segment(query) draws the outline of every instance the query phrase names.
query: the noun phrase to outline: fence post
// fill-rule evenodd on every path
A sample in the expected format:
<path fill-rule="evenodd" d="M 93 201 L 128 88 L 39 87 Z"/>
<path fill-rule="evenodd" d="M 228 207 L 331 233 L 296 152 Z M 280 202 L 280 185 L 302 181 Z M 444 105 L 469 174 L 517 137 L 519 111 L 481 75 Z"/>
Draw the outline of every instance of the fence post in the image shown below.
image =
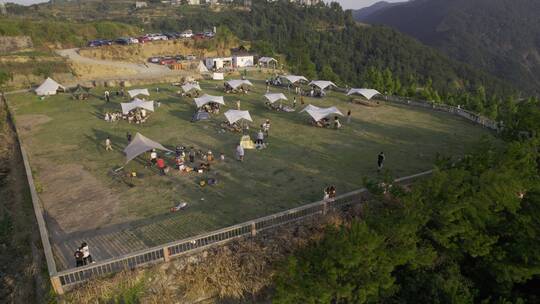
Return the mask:
<path fill-rule="evenodd" d="M 170 260 L 170 252 L 168 247 L 164 247 L 163 250 L 163 257 L 165 262 L 169 262 Z"/>
<path fill-rule="evenodd" d="M 57 276 L 51 276 L 50 278 L 52 287 L 56 294 L 61 295 L 65 294 L 59 277 Z"/>
<path fill-rule="evenodd" d="M 252 237 L 256 236 L 257 231 L 256 230 L 256 224 L 257 223 L 253 222 L 251 224 L 251 236 L 254 236 Z"/>

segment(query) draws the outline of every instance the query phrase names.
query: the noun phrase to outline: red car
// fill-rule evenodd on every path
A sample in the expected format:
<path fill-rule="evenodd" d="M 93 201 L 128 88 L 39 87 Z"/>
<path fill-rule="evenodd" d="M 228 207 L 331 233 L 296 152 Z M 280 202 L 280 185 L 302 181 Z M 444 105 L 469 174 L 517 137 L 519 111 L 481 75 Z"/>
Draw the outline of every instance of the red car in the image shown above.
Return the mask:
<path fill-rule="evenodd" d="M 174 59 L 164 59 L 160 61 L 160 64 L 163 65 L 169 65 L 177 63 L 178 62 Z"/>
<path fill-rule="evenodd" d="M 137 38 L 140 44 L 141 43 L 145 43 L 151 41 L 148 37 L 144 36 Z"/>
<path fill-rule="evenodd" d="M 196 40 L 203 39 L 205 39 L 206 38 L 204 34 L 205 33 L 198 33 L 194 35 L 193 36 L 192 38 Z"/>

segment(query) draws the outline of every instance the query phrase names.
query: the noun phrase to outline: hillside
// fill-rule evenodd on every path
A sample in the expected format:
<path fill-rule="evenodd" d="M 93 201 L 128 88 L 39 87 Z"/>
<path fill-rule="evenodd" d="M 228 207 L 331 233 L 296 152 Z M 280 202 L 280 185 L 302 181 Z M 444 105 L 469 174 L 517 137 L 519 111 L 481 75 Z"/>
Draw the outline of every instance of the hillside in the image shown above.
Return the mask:
<path fill-rule="evenodd" d="M 380 1 L 370 6 L 355 10 L 354 9 L 352 13 L 355 20 L 359 21 L 363 21 L 370 16 L 380 11 L 394 6 L 404 4 L 400 2 L 396 3 L 392 3 L 385 1 Z"/>
<path fill-rule="evenodd" d="M 455 59 L 475 66 L 485 70 L 523 89 L 536 93 L 540 92 L 540 26 L 540 2 L 535 0 L 418 0 L 405 4 L 384 8 L 361 20 L 373 24 L 384 24 L 410 35 L 431 46 L 435 47 Z"/>

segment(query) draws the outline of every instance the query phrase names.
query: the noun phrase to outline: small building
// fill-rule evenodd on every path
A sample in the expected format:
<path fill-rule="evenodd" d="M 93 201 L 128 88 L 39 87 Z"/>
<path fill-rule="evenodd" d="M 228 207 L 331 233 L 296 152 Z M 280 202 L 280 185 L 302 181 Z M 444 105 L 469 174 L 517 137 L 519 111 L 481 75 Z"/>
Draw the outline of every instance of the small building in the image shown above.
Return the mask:
<path fill-rule="evenodd" d="M 233 67 L 238 68 L 249 67 L 254 66 L 254 55 L 248 54 L 236 54 L 238 55 L 233 55 Z"/>
<path fill-rule="evenodd" d="M 233 67 L 233 57 L 209 57 L 211 58 L 206 58 L 206 63 L 205 61 L 206 67 L 210 70 L 216 70 Z"/>
<path fill-rule="evenodd" d="M 146 2 L 142 1 L 136 1 L 135 4 L 135 8 L 139 9 L 140 8 L 144 8 L 148 7 L 148 4 Z"/>
<path fill-rule="evenodd" d="M 270 57 L 261 57 L 260 59 L 259 57 L 258 63 L 259 67 L 273 68 L 276 69 L 278 65 L 278 61 L 274 58 Z"/>

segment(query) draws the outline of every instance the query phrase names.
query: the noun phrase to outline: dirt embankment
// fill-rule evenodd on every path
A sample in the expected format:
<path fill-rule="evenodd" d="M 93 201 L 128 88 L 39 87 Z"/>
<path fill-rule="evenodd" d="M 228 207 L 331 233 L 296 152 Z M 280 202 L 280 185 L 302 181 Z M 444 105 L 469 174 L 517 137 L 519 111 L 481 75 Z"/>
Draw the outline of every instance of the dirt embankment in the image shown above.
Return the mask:
<path fill-rule="evenodd" d="M 0 53 L 6 53 L 25 50 L 33 48 L 33 44 L 31 38 L 27 36 L 0 36 Z"/>
<path fill-rule="evenodd" d="M 230 56 L 230 48 L 218 48 L 208 47 L 209 41 L 203 41 L 199 42 L 189 39 L 183 40 L 157 41 L 142 44 L 136 44 L 127 46 L 117 45 L 108 46 L 93 48 L 85 48 L 79 50 L 80 56 L 102 60 L 119 60 L 139 63 L 146 62 L 148 58 L 153 56 L 176 55 L 194 55 L 200 58 L 216 56 Z"/>

